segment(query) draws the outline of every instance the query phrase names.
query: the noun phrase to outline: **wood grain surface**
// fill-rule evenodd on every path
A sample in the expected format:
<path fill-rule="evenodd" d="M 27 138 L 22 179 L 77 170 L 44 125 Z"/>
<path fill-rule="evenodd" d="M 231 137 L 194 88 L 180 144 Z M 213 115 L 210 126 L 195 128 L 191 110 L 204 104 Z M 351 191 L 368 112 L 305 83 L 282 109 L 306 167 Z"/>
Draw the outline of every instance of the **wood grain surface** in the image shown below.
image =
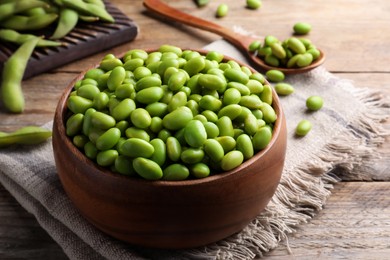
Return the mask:
<path fill-rule="evenodd" d="M 169 4 L 182 10 L 231 28 L 239 27 L 249 32 L 261 35 L 272 34 L 282 39 L 290 36 L 294 22 L 303 21 L 310 22 L 314 28 L 308 37 L 326 53 L 325 68 L 343 78 L 350 79 L 358 87 L 382 90 L 385 96 L 390 96 L 390 15 L 390 1 L 384 0 L 365 1 L 361 0 L 317 0 L 305 1 L 263 0 L 263 7 L 256 11 L 245 9 L 245 1 L 225 0 L 211 1 L 210 5 L 204 8 L 197 8 L 193 0 L 164 0 Z M 380 148 L 386 155 L 369 171 L 376 176 L 375 181 L 352 181 L 338 183 L 323 210 L 308 223 L 299 227 L 297 231 L 289 236 L 288 242 L 291 252 L 287 249 L 285 240 L 279 247 L 268 254 L 265 259 L 388 259 L 390 254 L 390 181 L 390 139 Z M 112 0 L 112 2 L 139 25 L 140 31 L 136 40 L 71 63 L 49 72 L 34 77 L 23 82 L 23 89 L 26 99 L 26 111 L 19 115 L 7 114 L 0 105 L 0 131 L 9 131 L 28 124 L 40 125 L 52 120 L 58 99 L 65 86 L 83 69 L 97 62 L 107 53 L 119 54 L 131 48 L 153 48 L 166 43 L 184 47 L 199 48 L 221 37 L 176 23 L 159 20 L 146 12 L 141 0 Z M 30 214 L 25 211 L 4 188 L 0 186 L 0 259 L 67 259 L 62 250 L 39 225 Z M 230 6 L 229 14 L 220 20 L 214 17 L 216 5 L 223 2 Z"/>

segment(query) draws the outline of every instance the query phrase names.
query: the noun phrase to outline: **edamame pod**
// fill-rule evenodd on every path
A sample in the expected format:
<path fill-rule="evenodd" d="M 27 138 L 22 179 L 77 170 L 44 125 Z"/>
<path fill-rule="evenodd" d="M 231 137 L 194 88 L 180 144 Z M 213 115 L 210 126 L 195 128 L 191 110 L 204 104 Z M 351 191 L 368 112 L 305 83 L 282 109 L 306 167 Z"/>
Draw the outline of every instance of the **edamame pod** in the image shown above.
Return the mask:
<path fill-rule="evenodd" d="M 35 126 L 27 126 L 19 129 L 13 132 L 9 133 L 0 132 L 0 147 L 5 147 L 16 144 L 25 145 L 32 145 L 41 143 L 45 141 L 50 137 L 52 136 L 52 131 L 41 127 Z"/>
<path fill-rule="evenodd" d="M 2 99 L 5 108 L 11 112 L 16 113 L 20 113 L 24 111 L 25 103 L 24 97 L 21 85 L 24 73 L 29 59 L 35 47 L 39 40 L 39 38 L 32 38 L 20 46 L 8 59 L 4 64 L 2 75 L 1 89 Z"/>

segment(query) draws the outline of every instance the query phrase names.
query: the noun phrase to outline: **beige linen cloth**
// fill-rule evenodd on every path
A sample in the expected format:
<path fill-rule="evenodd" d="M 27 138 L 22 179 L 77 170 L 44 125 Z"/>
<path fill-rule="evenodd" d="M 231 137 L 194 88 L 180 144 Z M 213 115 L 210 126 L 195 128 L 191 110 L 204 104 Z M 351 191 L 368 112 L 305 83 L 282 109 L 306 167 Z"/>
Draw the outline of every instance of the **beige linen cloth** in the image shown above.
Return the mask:
<path fill-rule="evenodd" d="M 183 250 L 160 250 L 140 248 L 123 243 L 104 234 L 88 223 L 77 211 L 67 197 L 56 174 L 51 141 L 38 146 L 14 147 L 0 151 L 0 181 L 26 210 L 33 214 L 41 225 L 63 249 L 69 259 L 252 259 L 260 257 L 277 246 L 289 233 L 293 232 L 297 226 L 309 221 L 322 207 L 326 202 L 327 197 L 331 195 L 332 185 L 343 177 L 355 175 L 359 178 L 372 178 L 363 174 L 360 168 L 372 165 L 372 160 L 380 158 L 375 149 L 390 132 L 382 122 L 390 115 L 390 104 L 378 92 L 355 88 L 352 82 L 337 77 L 329 72 L 322 66 L 310 72 L 285 78 L 297 91 L 289 96 L 280 98 L 287 119 L 288 135 L 288 146 L 284 172 L 276 193 L 265 210 L 242 231 L 228 238 L 205 247 Z M 210 50 L 216 50 L 245 62 L 245 58 L 234 48 L 221 39 L 205 47 Z M 316 112 L 306 112 L 305 99 L 311 95 L 321 95 L 325 102 L 323 109 Z M 306 136 L 298 139 L 294 135 L 295 126 L 302 119 L 309 119 L 313 124 L 313 130 Z M 51 121 L 44 126 L 51 128 Z"/>

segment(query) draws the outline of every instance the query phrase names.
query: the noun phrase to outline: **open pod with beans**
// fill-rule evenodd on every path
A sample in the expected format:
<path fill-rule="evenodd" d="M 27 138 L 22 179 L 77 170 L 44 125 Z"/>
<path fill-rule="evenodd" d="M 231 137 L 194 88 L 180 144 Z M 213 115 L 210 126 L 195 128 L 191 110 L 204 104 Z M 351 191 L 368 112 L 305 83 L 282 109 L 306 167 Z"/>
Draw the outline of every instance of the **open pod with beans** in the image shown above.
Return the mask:
<path fill-rule="evenodd" d="M 273 91 L 262 75 L 233 60 L 225 60 L 223 55 L 215 51 L 203 52 L 192 50 L 183 50 L 173 45 L 162 45 L 158 50 L 149 52 L 137 49 L 131 50 L 119 57 L 110 54 L 103 58 L 98 66 L 87 71 L 83 77 L 75 83 L 67 101 L 66 133 L 75 145 L 89 158 L 102 167 L 106 167 L 119 174 L 154 180 L 178 180 L 202 178 L 234 169 L 263 149 L 270 143 L 277 114 L 273 107 Z"/>

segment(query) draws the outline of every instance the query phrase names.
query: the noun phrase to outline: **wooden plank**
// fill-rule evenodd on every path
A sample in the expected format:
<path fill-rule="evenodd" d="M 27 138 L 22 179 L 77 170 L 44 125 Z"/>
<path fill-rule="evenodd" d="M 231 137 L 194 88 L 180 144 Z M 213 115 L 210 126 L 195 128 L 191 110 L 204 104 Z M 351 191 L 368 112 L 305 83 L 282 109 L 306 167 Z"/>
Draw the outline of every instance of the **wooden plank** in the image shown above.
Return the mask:
<path fill-rule="evenodd" d="M 325 259 L 388 259 L 390 252 L 390 182 L 374 182 L 370 183 L 364 182 L 345 182 L 335 185 L 332 196 L 328 200 L 324 209 L 308 223 L 303 225 L 298 228 L 296 233 L 291 234 L 288 241 L 292 254 L 287 253 L 286 241 L 277 248 L 267 255 L 266 259 L 312 259 L 316 258 Z"/>

